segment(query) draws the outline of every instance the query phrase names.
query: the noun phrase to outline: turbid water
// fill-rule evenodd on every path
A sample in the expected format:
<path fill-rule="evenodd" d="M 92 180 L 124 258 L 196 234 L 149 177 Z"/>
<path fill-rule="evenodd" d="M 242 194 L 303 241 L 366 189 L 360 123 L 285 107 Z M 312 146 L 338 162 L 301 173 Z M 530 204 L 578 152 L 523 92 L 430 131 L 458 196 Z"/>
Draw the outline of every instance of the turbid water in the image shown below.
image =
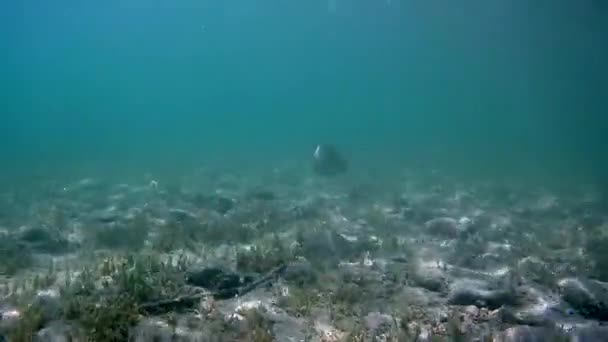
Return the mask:
<path fill-rule="evenodd" d="M 276 160 L 306 158 L 319 141 L 340 144 L 356 159 L 378 157 L 383 161 L 421 162 L 470 171 L 482 169 L 488 175 L 513 172 L 576 175 L 597 179 L 605 171 L 606 90 L 606 6 L 596 0 L 573 4 L 567 1 L 515 2 L 468 1 L 457 6 L 446 1 L 307 1 L 182 1 L 178 2 L 129 0 L 95 3 L 68 1 L 45 3 L 30 1 L 2 5 L 1 106 L 2 113 L 1 142 L 3 164 L 20 172 L 40 163 L 43 167 L 92 163 L 101 169 L 131 163 L 144 169 L 177 162 L 189 165 L 207 160 L 265 162 Z"/>
<path fill-rule="evenodd" d="M 579 1 L 318 0 L 174 0 L 42 1 L 28 0 L 0 3 L 0 341 L 55 341 L 69 335 L 73 340 L 288 341 L 374 341 L 383 336 L 387 341 L 484 339 L 515 341 L 537 338 L 602 341 L 608 319 L 608 274 L 607 155 L 608 5 L 596 0 Z M 318 145 L 333 146 L 343 164 L 320 165 L 313 155 Z"/>

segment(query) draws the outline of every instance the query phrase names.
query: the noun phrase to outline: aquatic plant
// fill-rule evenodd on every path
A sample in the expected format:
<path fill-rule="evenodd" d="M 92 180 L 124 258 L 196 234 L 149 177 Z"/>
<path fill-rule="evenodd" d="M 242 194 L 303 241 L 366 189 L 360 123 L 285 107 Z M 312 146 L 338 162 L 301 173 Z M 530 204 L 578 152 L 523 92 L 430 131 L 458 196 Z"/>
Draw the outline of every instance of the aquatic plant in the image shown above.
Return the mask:
<path fill-rule="evenodd" d="M 83 308 L 82 315 L 79 320 L 87 333 L 89 339 L 96 341 L 124 341 L 128 340 L 129 332 L 130 328 L 138 322 L 139 318 L 136 301 L 127 294 L 121 294 L 116 297 L 91 305 L 91 302 Z"/>
<path fill-rule="evenodd" d="M 109 257 L 103 260 L 95 267 L 85 267 L 79 272 L 72 274 L 68 270 L 64 283 L 60 285 L 60 295 L 57 300 L 59 309 L 53 319 L 62 319 L 82 327 L 88 339 L 96 341 L 127 341 L 130 328 L 138 322 L 140 315 L 139 305 L 148 301 L 175 296 L 181 290 L 183 283 L 183 271 L 187 266 L 183 259 L 163 261 L 155 254 L 130 254 L 123 256 Z M 42 289 L 55 282 L 55 273 L 35 275 L 21 285 L 23 289 L 14 301 L 22 308 L 22 317 L 16 327 L 10 331 L 11 341 L 31 341 L 36 332 L 46 323 L 44 311 L 44 301 L 37 300 L 37 289 Z"/>
<path fill-rule="evenodd" d="M 43 315 L 41 309 L 37 306 L 28 306 L 21 310 L 21 315 L 16 325 L 9 331 L 8 336 L 9 341 L 20 342 L 28 342 L 33 340 L 36 334 L 43 326 Z"/>
<path fill-rule="evenodd" d="M 199 240 L 212 245 L 218 245 L 226 243 L 228 241 L 234 243 L 248 243 L 258 235 L 259 235 L 255 225 L 253 225 L 247 222 L 238 222 L 231 219 L 222 219 L 217 221 L 207 223 L 200 232 L 199 237 L 198 235 Z"/>
<path fill-rule="evenodd" d="M 394 233 L 393 224 L 392 226 L 391 221 L 383 211 L 380 207 L 373 207 L 364 214 L 363 219 L 372 227 L 374 227 L 375 231 L 386 231 L 388 230 Z"/>
<path fill-rule="evenodd" d="M 149 230 L 149 225 L 144 214 L 140 213 L 130 220 L 125 224 L 106 225 L 102 227 L 98 227 L 94 232 L 93 239 L 95 246 L 103 248 L 121 249 L 128 250 L 138 250 L 144 247 Z"/>
<path fill-rule="evenodd" d="M 407 307 L 403 311 L 398 313 L 398 317 L 395 319 L 396 323 L 397 331 L 395 335 L 397 336 L 397 341 L 402 342 L 406 342 L 415 341 L 419 335 L 421 331 L 420 326 L 416 325 L 411 329 L 410 324 L 414 319 L 413 313 Z"/>
<path fill-rule="evenodd" d="M 332 303 L 346 307 L 351 307 L 358 303 L 364 297 L 365 291 L 361 287 L 357 285 L 352 283 L 348 283 L 338 287 L 333 294 L 332 299 Z"/>
<path fill-rule="evenodd" d="M 345 336 L 344 341 L 345 342 L 363 342 L 367 341 L 367 336 L 365 329 L 359 325 L 358 329 L 354 329 Z"/>
<path fill-rule="evenodd" d="M 178 249 L 196 250 L 203 244 L 211 246 L 215 246 L 227 243 L 247 243 L 260 234 L 255 228 L 245 223 L 238 222 L 231 218 L 219 217 L 213 217 L 206 221 L 202 222 L 194 219 L 176 220 L 170 220 L 166 226 L 160 228 L 152 242 L 154 249 L 167 252 Z"/>
<path fill-rule="evenodd" d="M 246 320 L 247 324 L 247 332 L 245 340 L 253 342 L 271 342 L 275 340 L 273 334 L 272 329 L 273 323 L 264 316 L 263 313 L 259 312 L 258 309 L 250 309 L 243 312 L 242 313 Z"/>
<path fill-rule="evenodd" d="M 163 261 L 157 256 L 153 254 L 130 254 L 123 257 L 106 259 L 101 266 L 99 275 L 108 277 L 108 287 L 113 287 L 115 293 L 126 293 L 138 303 L 158 299 L 164 296 L 170 296 L 177 292 L 183 283 L 183 271 L 182 267 L 186 267 L 182 259 L 178 260 L 177 265 L 173 265 L 173 260 Z"/>
<path fill-rule="evenodd" d="M 274 234 L 272 239 L 269 241 L 263 241 L 258 245 L 252 246 L 248 249 L 242 249 L 237 252 L 237 270 L 242 272 L 265 273 L 281 265 L 285 264 L 293 259 L 293 255 L 283 244 L 278 235 Z"/>
<path fill-rule="evenodd" d="M 65 304 L 65 318 L 80 322 L 89 337 L 99 341 L 120 340 L 127 340 L 129 328 L 136 324 L 139 318 L 139 312 L 138 305 L 146 301 L 161 298 L 166 295 L 170 295 L 176 292 L 178 287 L 173 267 L 151 256 L 134 256 L 130 255 L 123 258 L 112 258 L 104 260 L 95 274 L 90 270 L 86 268 L 73 283 L 74 293 L 67 293 Z M 101 285 L 104 291 L 97 288 L 99 282 L 94 278 L 103 279 Z"/>
<path fill-rule="evenodd" d="M 65 231 L 68 229 L 69 223 L 68 215 L 64 209 L 56 207 L 54 207 L 50 215 L 51 216 L 49 220 L 51 225 L 56 229 L 60 231 Z"/>
<path fill-rule="evenodd" d="M 0 236 L 0 261 L 0 274 L 9 276 L 13 275 L 19 271 L 27 268 L 32 265 L 32 258 L 31 251 L 27 246 L 10 236 Z"/>
<path fill-rule="evenodd" d="M 486 243 L 482 240 L 480 236 L 464 236 L 457 239 L 452 251 L 450 260 L 456 265 L 460 266 L 473 268 L 481 266 L 483 269 L 483 265 L 479 265 L 481 261 L 480 256 L 486 252 Z"/>
<path fill-rule="evenodd" d="M 309 315 L 311 311 L 320 301 L 320 297 L 317 290 L 313 288 L 305 288 L 294 286 L 289 288 L 289 294 L 279 297 L 278 305 L 289 313 L 296 316 L 305 317 Z"/>
<path fill-rule="evenodd" d="M 460 319 L 459 315 L 453 312 L 448 318 L 447 326 L 448 334 L 449 338 L 450 336 L 450 341 L 455 342 L 464 342 L 469 340 L 466 335 L 461 328 Z"/>
<path fill-rule="evenodd" d="M 592 275 L 598 279 L 598 280 L 608 282 L 608 248 L 605 247 L 608 246 L 608 234 L 604 233 L 597 229 L 596 233 L 593 238 L 588 239 L 585 248 L 590 258 L 593 263 Z"/>

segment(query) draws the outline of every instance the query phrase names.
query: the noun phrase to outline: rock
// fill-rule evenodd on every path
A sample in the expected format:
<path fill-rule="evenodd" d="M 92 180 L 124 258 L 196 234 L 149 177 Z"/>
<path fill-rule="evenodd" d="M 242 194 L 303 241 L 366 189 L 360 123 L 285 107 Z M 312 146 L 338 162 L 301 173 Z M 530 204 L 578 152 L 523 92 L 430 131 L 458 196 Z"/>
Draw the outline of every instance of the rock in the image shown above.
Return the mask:
<path fill-rule="evenodd" d="M 471 210 L 475 205 L 477 200 L 474 194 L 464 191 L 457 191 L 454 195 L 453 200 L 456 205 L 462 210 Z"/>
<path fill-rule="evenodd" d="M 363 203 L 373 197 L 374 191 L 374 187 L 368 184 L 356 184 L 349 189 L 346 195 L 349 201 L 356 203 Z M 396 209 L 401 207 L 401 205 L 405 205 L 405 203 L 402 203 L 397 200 L 396 199 L 395 204 Z"/>
<path fill-rule="evenodd" d="M 469 227 L 473 225 L 473 220 L 470 218 L 466 216 L 463 216 L 459 218 L 458 221 L 459 226 L 463 228 L 463 230 L 465 230 L 469 228 Z"/>
<path fill-rule="evenodd" d="M 479 316 L 480 311 L 477 307 L 473 305 L 469 305 L 469 306 L 464 307 L 463 312 L 467 317 L 471 317 L 475 318 Z"/>
<path fill-rule="evenodd" d="M 93 219 L 101 223 L 112 223 L 116 222 L 120 220 L 120 214 L 116 207 L 112 206 L 96 213 L 93 215 Z"/>
<path fill-rule="evenodd" d="M 401 202 L 408 205 L 400 207 L 402 213 L 403 219 L 417 223 L 424 223 L 438 216 L 442 215 L 440 211 L 434 208 L 440 208 L 442 205 L 442 198 L 438 196 L 426 194 L 411 194 L 406 198 L 402 197 Z"/>
<path fill-rule="evenodd" d="M 275 193 L 269 190 L 259 189 L 254 190 L 250 191 L 246 194 L 246 198 L 255 200 L 268 201 L 274 200 L 277 198 L 276 197 Z"/>
<path fill-rule="evenodd" d="M 18 237 L 21 240 L 30 243 L 35 243 L 51 239 L 51 235 L 49 230 L 39 227 L 28 227 L 24 226 L 19 228 Z"/>
<path fill-rule="evenodd" d="M 500 342 L 551 342 L 567 340 L 565 335 L 559 331 L 551 328 L 522 326 L 515 326 L 507 329 L 498 335 L 493 341 Z"/>
<path fill-rule="evenodd" d="M 466 279 L 461 279 L 451 284 L 448 298 L 448 302 L 453 305 L 474 305 L 480 307 L 487 307 L 491 309 L 496 309 L 504 305 L 513 305 L 517 304 L 517 297 L 515 293 L 508 289 L 492 289 L 488 283 L 480 280 Z"/>
<path fill-rule="evenodd" d="M 282 274 L 282 277 L 287 281 L 296 284 L 300 286 L 314 283 L 316 279 L 317 275 L 311 263 L 305 260 L 290 263 Z"/>
<path fill-rule="evenodd" d="M 54 321 L 47 324 L 44 328 L 37 332 L 36 336 L 35 341 L 40 342 L 64 342 L 81 341 L 85 341 L 84 337 L 83 339 L 84 333 L 80 329 L 64 321 Z"/>
<path fill-rule="evenodd" d="M 161 321 L 157 319 L 150 318 L 146 318 L 138 323 L 135 327 L 132 328 L 131 334 L 133 341 L 139 342 L 154 341 L 172 341 L 174 337 L 174 333 L 172 328 L 165 322 Z"/>
<path fill-rule="evenodd" d="M 559 207 L 560 206 L 560 202 L 558 198 L 554 195 L 550 194 L 542 194 L 537 200 L 531 207 L 533 209 L 540 212 L 550 211 Z"/>
<path fill-rule="evenodd" d="M 214 210 L 221 214 L 225 214 L 229 211 L 233 209 L 235 205 L 235 201 L 231 199 L 223 197 L 219 197 L 215 199 L 215 200 L 212 207 Z"/>
<path fill-rule="evenodd" d="M 340 260 L 350 258 L 363 251 L 357 251 L 355 243 L 349 241 L 341 235 L 329 230 L 315 230 L 302 232 L 298 238 L 302 253 L 305 258 L 314 262 L 336 262 Z"/>
<path fill-rule="evenodd" d="M 387 314 L 383 314 L 379 312 L 371 312 L 365 317 L 364 322 L 367 332 L 368 336 L 374 341 L 379 336 L 396 330 L 396 320 L 392 316 Z"/>
<path fill-rule="evenodd" d="M 433 218 L 435 214 L 431 209 L 423 207 L 412 206 L 412 207 L 401 208 L 401 215 L 403 220 L 405 220 L 417 223 L 424 223 Z"/>
<path fill-rule="evenodd" d="M 134 327 L 130 330 L 130 341 L 137 342 L 157 341 L 161 342 L 178 341 L 183 342 L 210 341 L 221 341 L 227 339 L 219 329 L 208 327 L 203 328 L 196 325 L 201 319 L 196 319 L 194 324 L 188 324 L 179 319 L 175 327 L 171 325 L 167 322 L 158 318 L 144 318 Z M 195 328 L 191 329 L 193 325 Z"/>
<path fill-rule="evenodd" d="M 472 305 L 471 306 L 459 307 L 454 310 L 445 309 L 438 312 L 438 315 L 441 322 L 446 323 L 442 326 L 447 330 L 448 333 L 454 335 L 453 340 L 482 341 L 489 341 L 488 336 L 489 334 L 487 322 L 490 320 L 489 315 L 489 310 L 485 308 L 480 309 Z"/>
<path fill-rule="evenodd" d="M 66 238 L 61 235 L 58 231 L 52 229 L 41 227 L 22 227 L 18 234 L 18 240 L 22 242 L 30 248 L 31 250 L 44 253 L 59 253 L 67 251 L 69 248 L 69 244 Z"/>
<path fill-rule="evenodd" d="M 493 184 L 486 184 L 483 189 L 479 189 L 484 193 L 487 198 L 491 200 L 496 202 L 508 204 L 512 204 L 516 197 L 516 193 L 513 188 L 505 184 L 491 183 Z"/>
<path fill-rule="evenodd" d="M 211 267 L 200 270 L 190 271 L 186 276 L 186 282 L 191 285 L 201 287 L 216 292 L 218 298 L 229 298 L 235 295 L 240 287 L 253 281 L 253 278 L 249 277 L 241 277 L 240 275 L 220 268 Z"/>
<path fill-rule="evenodd" d="M 275 319 L 273 322 L 273 334 L 275 337 L 276 341 L 306 341 L 308 333 L 308 322 L 304 319 L 292 317 L 285 314 L 283 319 Z"/>
<path fill-rule="evenodd" d="M 516 211 L 524 217 L 529 218 L 545 219 L 558 218 L 567 218 L 567 213 L 556 196 L 548 194 L 544 194 L 529 203 L 520 203 Z"/>
<path fill-rule="evenodd" d="M 604 217 L 598 213 L 589 212 L 585 212 L 582 217 L 580 221 L 580 224 L 586 229 L 590 229 L 602 226 L 603 225 L 605 221 L 605 217 Z"/>
<path fill-rule="evenodd" d="M 197 207 L 213 210 L 223 215 L 235 207 L 235 201 L 231 199 L 217 195 L 209 196 L 199 194 L 194 196 L 192 200 Z"/>
<path fill-rule="evenodd" d="M 555 282 L 555 274 L 549 266 L 544 262 L 538 258 L 531 256 L 527 256 L 520 260 L 517 265 L 517 269 L 520 274 L 527 279 L 531 280 L 540 284 L 550 286 L 554 286 Z"/>
<path fill-rule="evenodd" d="M 398 298 L 403 302 L 413 306 L 421 307 L 425 307 L 439 303 L 443 303 L 445 300 L 435 293 L 430 292 L 418 287 L 405 286 L 399 291 Z"/>
<path fill-rule="evenodd" d="M 66 237 L 67 242 L 71 245 L 74 246 L 78 247 L 82 245 L 83 244 L 85 240 L 85 236 L 82 230 L 80 229 L 74 229 L 73 231 L 68 233 Z"/>
<path fill-rule="evenodd" d="M 326 210 L 327 206 L 327 199 L 322 197 L 314 196 L 310 196 L 302 199 L 295 200 L 291 203 L 287 209 L 291 214 L 291 218 L 297 220 L 310 219 L 318 217 Z"/>
<path fill-rule="evenodd" d="M 56 290 L 44 290 L 38 292 L 31 305 L 39 310 L 43 322 L 49 322 L 54 320 L 61 316 L 63 309 L 63 304 L 61 300 L 59 292 Z"/>
<path fill-rule="evenodd" d="M 170 209 L 169 211 L 170 217 L 178 221 L 195 220 L 197 219 L 196 215 L 188 211 L 181 209 Z"/>
<path fill-rule="evenodd" d="M 447 217 L 440 217 L 429 220 L 425 223 L 425 227 L 430 234 L 441 236 L 449 238 L 456 238 L 460 234 L 461 230 L 459 223 L 456 219 L 451 218 Z"/>
<path fill-rule="evenodd" d="M 90 178 L 85 178 L 73 184 L 67 186 L 63 188 L 63 192 L 93 192 L 93 190 L 99 191 L 106 185 L 101 180 Z"/>
<path fill-rule="evenodd" d="M 21 313 L 16 307 L 2 304 L 0 304 L 0 337 L 4 333 L 9 331 L 13 329 L 18 323 L 21 317 Z"/>
<path fill-rule="evenodd" d="M 411 279 L 415 285 L 434 292 L 441 292 L 447 289 L 447 281 L 445 275 L 440 267 L 440 263 L 436 261 L 427 262 L 419 261 L 413 269 L 411 276 Z"/>
<path fill-rule="evenodd" d="M 558 284 L 562 298 L 566 302 L 572 305 L 573 309 L 581 315 L 586 318 L 596 319 L 602 321 L 608 321 L 608 286 L 604 283 L 596 281 L 573 278 L 566 278 L 559 281 Z"/>
<path fill-rule="evenodd" d="M 271 328 L 275 341 L 305 341 L 310 330 L 310 322 L 305 318 L 298 318 L 291 316 L 284 310 L 274 305 L 275 298 L 271 293 L 262 289 L 248 295 L 249 300 L 244 297 L 225 307 L 221 310 L 225 317 L 229 318 L 231 329 L 245 333 L 251 333 L 251 323 L 259 324 L 261 320 L 271 324 Z M 247 314 L 247 312 L 251 313 L 255 311 L 255 315 Z"/>
<path fill-rule="evenodd" d="M 503 323 L 533 326 L 539 326 L 552 327 L 574 322 L 583 319 L 574 315 L 571 309 L 561 303 L 554 295 L 545 293 L 538 289 L 530 287 L 523 287 L 519 289 L 520 295 L 520 304 L 516 307 L 504 307 L 499 310 L 501 319 Z"/>
<path fill-rule="evenodd" d="M 234 273 L 229 272 L 219 268 L 206 268 L 199 271 L 189 272 L 187 275 L 186 281 L 190 284 L 212 290 L 216 290 L 224 288 L 231 288 L 240 286 L 240 276 Z"/>
<path fill-rule="evenodd" d="M 409 259 L 410 258 L 406 255 L 398 255 L 390 258 L 390 261 L 394 263 L 405 264 L 407 264 Z"/>
<path fill-rule="evenodd" d="M 570 342 L 603 342 L 608 341 L 608 326 L 589 326 L 587 327 L 582 327 L 575 330 L 571 333 L 571 337 Z"/>
<path fill-rule="evenodd" d="M 44 291 L 39 291 L 30 303 L 30 307 L 36 312 L 40 314 L 40 322 L 42 326 L 47 326 L 47 322 L 51 322 L 61 316 L 63 308 L 63 304 L 61 302 L 57 291 L 48 290 Z M 0 336 L 4 333 L 9 332 L 18 327 L 20 319 L 28 319 L 27 316 L 22 316 L 22 312 L 11 306 L 0 305 Z M 36 339 L 36 341 L 65 341 L 56 334 L 52 336 L 57 338 L 45 338 L 49 334 L 44 334 L 42 339 Z"/>
<path fill-rule="evenodd" d="M 473 218 L 467 230 L 468 233 L 472 234 L 476 233 L 480 233 L 490 228 L 496 219 L 490 215 L 484 213 L 480 213 L 480 214 Z"/>
<path fill-rule="evenodd" d="M 320 211 L 319 208 L 317 208 L 310 206 L 294 204 L 289 208 L 289 212 L 293 220 L 300 220 L 308 218 L 312 218 L 318 216 Z"/>

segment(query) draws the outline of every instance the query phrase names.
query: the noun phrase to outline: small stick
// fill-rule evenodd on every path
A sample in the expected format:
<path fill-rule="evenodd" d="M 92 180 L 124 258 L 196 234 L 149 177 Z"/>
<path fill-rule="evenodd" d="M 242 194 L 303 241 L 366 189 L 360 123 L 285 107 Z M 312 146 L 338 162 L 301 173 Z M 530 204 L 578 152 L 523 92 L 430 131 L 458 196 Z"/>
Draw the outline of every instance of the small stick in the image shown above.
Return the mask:
<path fill-rule="evenodd" d="M 184 296 L 180 296 L 175 298 L 157 301 L 144 303 L 139 306 L 140 311 L 151 314 L 156 314 L 170 311 L 174 309 L 193 307 L 200 300 L 208 296 L 212 296 L 218 300 L 234 298 L 236 295 L 241 296 L 246 294 L 261 286 L 261 285 L 270 281 L 281 273 L 286 269 L 287 265 L 283 264 L 267 273 L 259 279 L 245 286 L 234 289 L 228 289 L 215 292 L 199 293 Z"/>

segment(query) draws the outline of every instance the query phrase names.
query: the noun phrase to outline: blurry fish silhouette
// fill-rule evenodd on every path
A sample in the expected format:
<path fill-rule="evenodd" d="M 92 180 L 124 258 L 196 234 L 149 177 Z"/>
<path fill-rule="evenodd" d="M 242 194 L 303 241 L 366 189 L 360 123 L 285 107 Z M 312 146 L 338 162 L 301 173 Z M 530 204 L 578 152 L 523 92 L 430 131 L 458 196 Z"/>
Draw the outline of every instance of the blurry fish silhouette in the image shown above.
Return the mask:
<path fill-rule="evenodd" d="M 348 168 L 348 163 L 341 155 L 334 146 L 327 144 L 319 144 L 316 148 L 313 154 L 313 168 L 315 173 L 322 176 L 330 177 L 345 173 Z"/>

